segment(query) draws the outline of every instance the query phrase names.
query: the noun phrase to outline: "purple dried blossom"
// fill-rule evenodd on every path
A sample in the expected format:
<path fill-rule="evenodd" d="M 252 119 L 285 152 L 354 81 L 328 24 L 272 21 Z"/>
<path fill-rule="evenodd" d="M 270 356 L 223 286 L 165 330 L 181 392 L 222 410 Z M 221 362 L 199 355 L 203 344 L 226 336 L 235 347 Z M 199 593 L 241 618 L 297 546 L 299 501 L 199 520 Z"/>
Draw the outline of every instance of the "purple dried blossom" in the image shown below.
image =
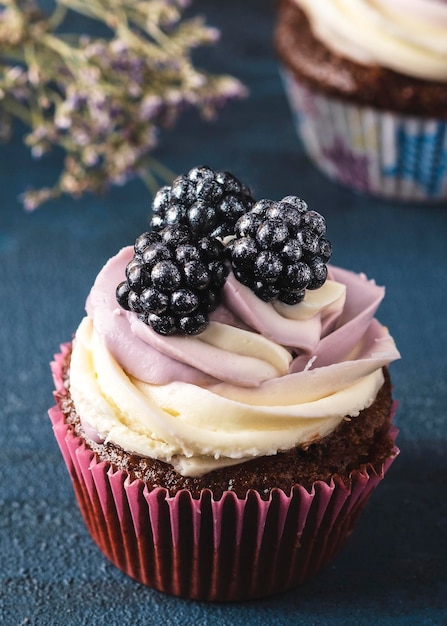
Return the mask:
<path fill-rule="evenodd" d="M 74 144 L 80 147 L 80 148 L 84 148 L 89 145 L 91 139 L 91 135 L 87 126 L 83 127 L 79 125 L 72 128 L 70 134 Z"/>
<path fill-rule="evenodd" d="M 78 79 L 81 85 L 88 86 L 96 86 L 100 82 L 101 78 L 101 72 L 99 67 L 93 66 L 85 66 L 79 68 Z"/>
<path fill-rule="evenodd" d="M 20 102 L 26 101 L 30 96 L 32 86 L 29 79 L 28 72 L 20 66 L 16 65 L 5 69 L 2 84 L 0 84 L 2 91 L 7 91 L 12 97 Z"/>
<path fill-rule="evenodd" d="M 39 207 L 43 203 L 55 197 L 55 193 L 53 189 L 47 188 L 43 188 L 39 190 L 30 190 L 26 192 L 22 195 L 22 199 L 24 206 L 27 211 L 32 211 Z"/>
<path fill-rule="evenodd" d="M 83 47 L 83 52 L 86 58 L 90 59 L 94 58 L 101 59 L 107 58 L 107 48 L 106 44 L 102 41 L 92 41 L 88 40 L 84 46 L 81 40 L 81 47 Z"/>
<path fill-rule="evenodd" d="M 160 113 L 163 110 L 164 102 L 160 95 L 154 94 L 147 94 L 142 100 L 138 108 L 138 119 L 142 121 L 151 121 L 155 119 Z"/>
<path fill-rule="evenodd" d="M 220 39 L 220 32 L 217 28 L 207 27 L 206 32 L 206 38 L 208 43 L 213 44 L 217 43 Z"/>
<path fill-rule="evenodd" d="M 64 130 L 70 128 L 71 124 L 71 114 L 70 116 L 71 111 L 65 105 L 63 102 L 58 108 L 55 115 L 54 122 L 57 129 Z"/>
<path fill-rule="evenodd" d="M 35 127 L 25 138 L 25 142 L 31 149 L 31 153 L 34 158 L 38 159 L 44 154 L 50 151 L 52 146 L 55 142 L 57 134 L 53 126 L 47 123 L 43 123 L 40 125 Z"/>
<path fill-rule="evenodd" d="M 89 167 L 93 167 L 98 164 L 100 160 L 100 156 L 95 149 L 94 146 L 88 145 L 81 154 L 82 161 L 85 166 Z"/>
<path fill-rule="evenodd" d="M 79 90 L 70 85 L 67 89 L 65 102 L 66 110 L 71 111 L 69 112 L 80 111 L 87 103 L 88 99 L 86 93 Z"/>

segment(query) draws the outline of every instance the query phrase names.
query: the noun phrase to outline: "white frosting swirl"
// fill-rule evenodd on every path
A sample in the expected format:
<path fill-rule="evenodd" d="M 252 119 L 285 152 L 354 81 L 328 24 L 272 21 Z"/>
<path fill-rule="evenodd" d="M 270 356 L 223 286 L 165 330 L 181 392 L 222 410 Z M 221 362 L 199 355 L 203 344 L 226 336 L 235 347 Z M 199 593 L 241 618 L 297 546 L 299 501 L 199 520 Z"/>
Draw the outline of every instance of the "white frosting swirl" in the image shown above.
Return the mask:
<path fill-rule="evenodd" d="M 358 63 L 366 65 L 379 65 L 413 77 L 443 82 L 447 80 L 447 2 L 443 0 L 295 0 L 309 18 L 314 34 L 326 47 Z"/>
<path fill-rule="evenodd" d="M 213 469 L 307 444 L 333 431 L 345 416 L 355 416 L 373 402 L 383 382 L 382 367 L 400 356 L 391 337 L 373 316 L 385 291 L 363 276 L 330 267 L 330 279 L 321 289 L 309 293 L 304 302 L 291 308 L 263 302 L 230 275 L 224 289 L 224 301 L 215 312 L 207 331 L 195 337 L 160 337 L 131 313 L 119 309 L 115 300 L 115 286 L 123 277 L 125 267 L 132 255 L 132 248 L 126 248 L 108 262 L 98 276 L 88 300 L 88 317 L 84 318 L 76 334 L 70 369 L 71 393 L 84 426 L 99 441 L 112 441 L 126 450 L 168 462 L 182 475 L 200 475 Z"/>

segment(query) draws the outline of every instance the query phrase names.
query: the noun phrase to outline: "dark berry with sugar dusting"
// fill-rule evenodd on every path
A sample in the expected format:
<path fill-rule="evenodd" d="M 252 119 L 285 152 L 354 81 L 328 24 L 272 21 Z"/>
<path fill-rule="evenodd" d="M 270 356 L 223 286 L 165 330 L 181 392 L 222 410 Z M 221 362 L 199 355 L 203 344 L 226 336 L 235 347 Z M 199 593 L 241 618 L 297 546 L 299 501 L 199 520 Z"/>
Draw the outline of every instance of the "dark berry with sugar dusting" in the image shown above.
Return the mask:
<path fill-rule="evenodd" d="M 126 310 L 130 310 L 128 299 L 129 294 L 131 289 L 127 281 L 123 281 L 117 286 L 116 291 L 116 298 L 119 305 Z"/>
<path fill-rule="evenodd" d="M 315 211 L 310 211 L 305 202 L 294 196 L 288 196 L 277 202 L 264 199 L 256 203 L 249 212 L 240 217 L 235 226 L 235 237 L 228 246 L 228 250 L 234 274 L 238 281 L 251 288 L 258 297 L 265 301 L 277 299 L 289 305 L 295 305 L 304 299 L 306 289 L 317 289 L 323 285 L 327 277 L 327 265 L 332 253 L 332 247 L 326 236 L 326 223 L 324 217 Z"/>
<path fill-rule="evenodd" d="M 220 241 L 206 235 L 197 240 L 186 225 L 175 224 L 167 226 L 158 232 L 144 233 L 137 238 L 134 247 L 135 254 L 126 267 L 126 280 L 118 285 L 116 291 L 116 298 L 120 306 L 126 310 L 135 312 L 141 320 L 161 335 L 184 334 L 196 334 L 203 331 L 208 324 L 208 314 L 219 305 L 221 291 L 229 270 L 224 247 Z"/>
<path fill-rule="evenodd" d="M 208 166 L 200 166 L 192 168 L 189 173 L 177 177 L 170 186 L 162 187 L 155 196 L 153 201 L 151 227 L 157 231 L 170 224 L 179 224 L 187 226 L 196 238 L 205 235 L 222 238 L 233 234 L 236 221 L 248 211 L 254 205 L 254 200 L 249 189 L 240 182 L 233 174 L 223 171 L 216 171 Z"/>
<path fill-rule="evenodd" d="M 318 256 L 324 261 L 322 262 L 327 262 L 330 260 L 332 253 L 332 246 L 331 242 L 324 237 L 321 237 L 319 241 L 319 249 Z"/>
<path fill-rule="evenodd" d="M 158 238 L 155 232 L 151 231 L 147 232 L 141 234 L 136 240 L 134 246 L 135 253 L 142 254 L 145 248 L 149 246 L 150 244 L 158 241 Z"/>

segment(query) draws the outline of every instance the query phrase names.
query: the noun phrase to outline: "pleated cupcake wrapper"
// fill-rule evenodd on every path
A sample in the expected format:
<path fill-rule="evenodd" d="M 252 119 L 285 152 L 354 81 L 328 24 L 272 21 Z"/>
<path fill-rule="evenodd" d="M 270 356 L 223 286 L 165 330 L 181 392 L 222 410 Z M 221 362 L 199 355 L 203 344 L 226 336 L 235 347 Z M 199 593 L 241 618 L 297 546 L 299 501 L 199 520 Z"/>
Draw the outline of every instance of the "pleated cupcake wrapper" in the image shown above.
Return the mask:
<path fill-rule="evenodd" d="M 297 129 L 308 155 L 323 172 L 335 181 L 369 194 L 397 200 L 426 201 L 441 201 L 447 199 L 447 120 L 412 117 L 353 104 L 317 93 L 301 82 L 287 70 L 282 70 L 282 76 Z"/>
<path fill-rule="evenodd" d="M 127 472 L 113 469 L 110 463 L 99 461 L 95 455 L 66 423 L 61 408 L 57 404 L 49 412 L 54 432 L 70 475 L 79 506 L 90 534 L 103 553 L 122 571 L 147 586 L 170 594 L 199 600 L 230 601 L 254 599 L 290 589 L 310 578 L 334 557 L 349 535 L 364 505 L 398 453 L 397 447 L 379 472 L 370 467 L 366 473 L 353 473 L 351 487 L 347 488 L 341 481 L 327 484 L 318 480 L 309 492 L 302 487 L 295 487 L 290 494 L 274 488 L 266 501 L 251 489 L 243 500 L 229 490 L 216 500 L 210 490 L 202 490 L 200 498 L 194 499 L 187 490 L 181 490 L 172 498 L 164 488 L 148 489 L 141 479 L 132 480 Z M 61 374 L 68 347 L 64 345 L 52 364 L 57 401 L 66 393 Z M 392 438 L 398 434 L 393 426 Z"/>

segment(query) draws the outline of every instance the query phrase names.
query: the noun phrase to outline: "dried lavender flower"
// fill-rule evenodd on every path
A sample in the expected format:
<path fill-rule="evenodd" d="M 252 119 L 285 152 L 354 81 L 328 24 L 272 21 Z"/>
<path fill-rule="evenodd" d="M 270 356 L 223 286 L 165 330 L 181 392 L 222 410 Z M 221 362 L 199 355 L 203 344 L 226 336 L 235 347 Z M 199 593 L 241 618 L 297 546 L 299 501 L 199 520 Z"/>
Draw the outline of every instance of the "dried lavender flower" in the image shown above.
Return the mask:
<path fill-rule="evenodd" d="M 54 13 L 48 17 L 32 0 L 0 0 L 0 141 L 8 141 L 11 136 L 13 118 L 18 118 L 30 128 L 24 140 L 36 159 L 54 148 L 62 148 L 65 154 L 62 172 L 53 187 L 28 191 L 22 196 L 25 207 L 31 211 L 47 200 L 64 193 L 78 197 L 87 192 L 101 192 L 111 185 L 122 185 L 135 175 L 151 181 L 164 177 L 165 168 L 150 155 L 158 145 L 160 130 L 174 126 L 185 109 L 196 108 L 205 119 L 212 118 L 227 101 L 243 97 L 246 93 L 244 86 L 234 77 L 213 75 L 196 68 L 191 59 L 192 50 L 199 46 L 216 44 L 220 33 L 205 24 L 202 18 L 184 18 L 183 11 L 190 3 L 186 0 L 57 0 Z M 63 33 L 67 11 L 73 11 L 103 23 L 110 29 L 111 37 L 105 38 Z"/>

